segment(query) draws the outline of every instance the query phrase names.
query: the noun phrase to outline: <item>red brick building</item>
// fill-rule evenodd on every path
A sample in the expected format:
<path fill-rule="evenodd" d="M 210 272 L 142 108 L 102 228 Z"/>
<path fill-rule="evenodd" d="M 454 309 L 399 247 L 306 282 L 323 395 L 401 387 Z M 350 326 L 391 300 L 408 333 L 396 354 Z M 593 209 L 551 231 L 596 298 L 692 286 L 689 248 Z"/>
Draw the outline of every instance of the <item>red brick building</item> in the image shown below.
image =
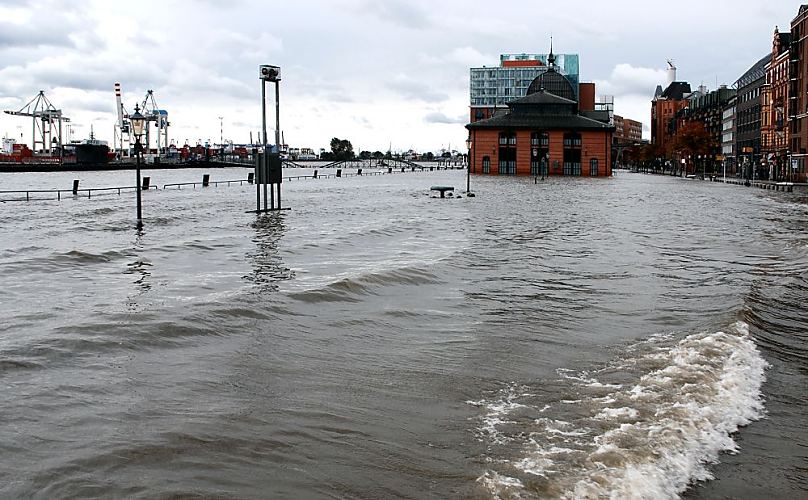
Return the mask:
<path fill-rule="evenodd" d="M 652 101 L 651 126 L 651 142 L 660 148 L 660 150 L 667 153 L 676 131 L 676 114 L 689 104 L 686 98 L 692 91 L 688 82 L 672 81 L 664 91 L 659 86 Z"/>
<path fill-rule="evenodd" d="M 789 114 L 791 142 L 790 147 L 792 169 L 791 174 L 792 180 L 796 182 L 805 182 L 808 176 L 808 60 L 805 56 L 808 51 L 808 5 L 801 5 L 797 15 L 791 22 L 790 72 L 789 107 Z"/>
<path fill-rule="evenodd" d="M 585 116 L 579 109 L 571 83 L 562 75 L 554 70 L 551 52 L 550 68 L 531 83 L 526 96 L 509 102 L 507 111 L 486 119 L 467 124 L 471 141 L 470 171 L 475 174 L 498 175 L 542 175 L 611 176 L 611 149 L 614 126 L 606 122 Z"/>
<path fill-rule="evenodd" d="M 768 178 L 772 180 L 782 180 L 786 178 L 786 165 L 788 161 L 788 152 L 790 144 L 789 123 L 787 112 L 787 106 L 789 99 L 789 48 L 791 40 L 791 33 L 781 33 L 775 28 L 772 46 L 772 55 L 771 60 L 766 66 L 766 82 L 761 89 L 761 112 L 762 116 L 761 131 L 761 149 L 763 153 L 763 164 L 764 170 L 768 170 Z"/>
<path fill-rule="evenodd" d="M 614 115 L 614 122 L 615 128 L 614 139 L 617 144 L 630 144 L 642 142 L 642 124 L 641 122 L 626 118 L 618 115 Z"/>

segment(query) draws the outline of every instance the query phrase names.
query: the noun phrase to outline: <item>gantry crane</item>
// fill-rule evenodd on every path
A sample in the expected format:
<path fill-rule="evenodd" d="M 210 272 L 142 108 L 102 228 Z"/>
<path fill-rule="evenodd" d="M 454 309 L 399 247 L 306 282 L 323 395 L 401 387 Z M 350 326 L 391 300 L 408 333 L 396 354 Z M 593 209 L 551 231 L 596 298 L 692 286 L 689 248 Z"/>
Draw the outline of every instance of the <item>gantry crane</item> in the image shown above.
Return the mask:
<path fill-rule="evenodd" d="M 168 120 L 168 115 L 167 111 L 158 108 L 154 95 L 153 90 L 147 90 L 146 95 L 141 107 L 142 113 L 148 122 L 154 122 L 157 133 L 156 143 L 158 156 L 162 154 L 168 154 L 169 143 L 168 138 L 168 128 L 170 124 Z M 149 127 L 146 127 L 145 142 L 145 147 L 148 149 L 150 142 L 150 136 Z"/>
<path fill-rule="evenodd" d="M 44 90 L 40 90 L 37 95 L 18 111 L 5 110 L 6 114 L 17 116 L 32 117 L 32 149 L 34 153 L 53 155 L 54 142 L 58 148 L 60 156 L 63 156 L 62 123 L 68 123 L 70 119 L 62 115 L 62 111 L 54 106 L 45 95 Z"/>

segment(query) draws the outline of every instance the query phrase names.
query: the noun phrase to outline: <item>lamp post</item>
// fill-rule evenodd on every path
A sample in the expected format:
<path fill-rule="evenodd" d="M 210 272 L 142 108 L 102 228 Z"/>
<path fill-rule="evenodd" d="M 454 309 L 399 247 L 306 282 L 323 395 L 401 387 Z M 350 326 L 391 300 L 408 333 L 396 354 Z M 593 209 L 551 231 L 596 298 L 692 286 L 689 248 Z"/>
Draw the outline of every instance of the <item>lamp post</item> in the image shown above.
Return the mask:
<path fill-rule="evenodd" d="M 137 228 L 141 230 L 143 226 L 142 219 L 141 188 L 141 171 L 140 173 L 142 145 L 140 141 L 144 132 L 145 118 L 140 112 L 138 105 L 136 104 L 134 114 L 130 116 L 130 121 L 132 126 L 132 130 L 135 137 L 136 171 L 136 188 L 137 210 Z"/>
<path fill-rule="evenodd" d="M 467 168 L 467 188 L 466 190 L 467 196 L 470 192 L 470 179 L 471 163 L 472 157 L 471 150 L 473 143 L 470 135 L 466 140 L 466 144 L 468 153 Z"/>

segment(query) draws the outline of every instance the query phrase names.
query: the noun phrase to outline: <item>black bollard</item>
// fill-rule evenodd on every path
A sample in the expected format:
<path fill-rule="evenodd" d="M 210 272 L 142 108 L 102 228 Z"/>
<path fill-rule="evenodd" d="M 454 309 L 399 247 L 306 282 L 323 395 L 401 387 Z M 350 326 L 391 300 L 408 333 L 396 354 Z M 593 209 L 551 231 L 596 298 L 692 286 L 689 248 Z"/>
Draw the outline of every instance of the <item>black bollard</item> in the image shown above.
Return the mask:
<path fill-rule="evenodd" d="M 411 172 L 415 172 L 415 168 L 413 165 L 411 168 Z"/>
<path fill-rule="evenodd" d="M 388 167 L 388 174 L 391 174 L 392 172 L 392 167 Z"/>
<path fill-rule="evenodd" d="M 359 168 L 357 171 L 357 175 L 360 175 L 361 177 L 362 173 L 362 168 Z"/>
<path fill-rule="evenodd" d="M 403 167 L 401 167 L 401 172 L 403 173 L 405 172 L 405 168 Z"/>
<path fill-rule="evenodd" d="M 434 171 L 434 167 L 432 166 L 430 166 L 430 171 Z"/>
<path fill-rule="evenodd" d="M 315 169 L 313 173 L 313 176 L 311 176 L 315 179 L 317 179 L 318 175 L 318 170 Z"/>
<path fill-rule="evenodd" d="M 203 174 L 202 185 L 204 187 L 208 187 L 209 185 L 209 181 L 210 175 L 208 174 Z"/>
<path fill-rule="evenodd" d="M 249 172 L 247 180 L 248 184 L 252 184 L 254 183 L 254 179 L 255 173 L 253 172 Z"/>
<path fill-rule="evenodd" d="M 143 177 L 141 187 L 142 190 L 148 190 L 150 186 L 150 177 L 146 176 L 148 177 Z"/>
<path fill-rule="evenodd" d="M 341 169 L 337 169 L 336 173 L 336 177 L 340 178 L 342 173 L 342 170 Z"/>
<path fill-rule="evenodd" d="M 72 194 L 75 195 L 79 194 L 78 193 L 79 180 L 77 179 L 76 178 L 73 182 Z"/>

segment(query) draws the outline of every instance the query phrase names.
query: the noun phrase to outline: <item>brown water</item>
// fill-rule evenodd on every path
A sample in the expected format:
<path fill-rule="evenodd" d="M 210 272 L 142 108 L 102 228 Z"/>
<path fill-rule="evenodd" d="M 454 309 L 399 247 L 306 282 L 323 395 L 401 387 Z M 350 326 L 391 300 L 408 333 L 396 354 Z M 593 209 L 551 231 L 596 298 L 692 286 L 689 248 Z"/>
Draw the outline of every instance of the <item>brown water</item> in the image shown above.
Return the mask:
<path fill-rule="evenodd" d="M 805 431 L 808 341 L 808 199 L 799 193 L 776 193 L 696 181 L 622 173 L 611 179 L 563 179 L 471 178 L 477 198 L 434 199 L 427 192 L 432 184 L 465 185 L 464 172 L 438 172 L 284 182 L 284 200 L 293 210 L 264 216 L 246 213 L 255 204 L 253 186 L 144 192 L 145 231 L 134 231 L 132 193 L 77 199 L 0 203 L 0 497 L 55 497 L 420 498 L 648 498 L 797 497 L 807 492 Z M 0 189 L 67 187 L 78 177 L 83 187 L 131 184 L 131 172 L 0 174 Z M 151 171 L 152 184 L 200 180 L 202 171 Z M 213 180 L 246 177 L 244 170 L 211 171 Z"/>

